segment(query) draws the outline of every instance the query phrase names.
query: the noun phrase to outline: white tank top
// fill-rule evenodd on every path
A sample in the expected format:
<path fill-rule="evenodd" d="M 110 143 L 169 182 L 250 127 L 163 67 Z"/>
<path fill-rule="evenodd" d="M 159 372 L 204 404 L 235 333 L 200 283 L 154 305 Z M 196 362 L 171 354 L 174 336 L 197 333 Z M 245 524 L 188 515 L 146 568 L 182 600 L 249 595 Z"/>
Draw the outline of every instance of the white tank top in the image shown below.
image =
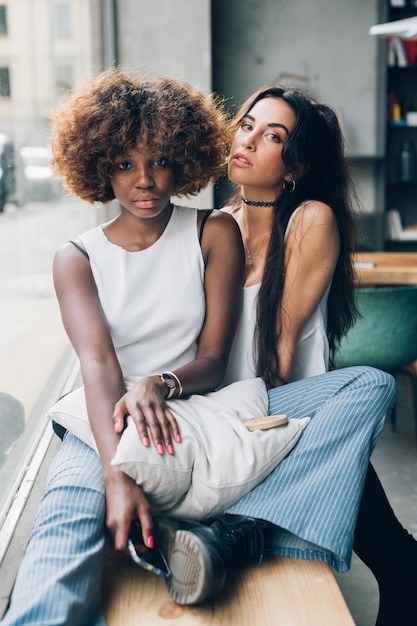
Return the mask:
<path fill-rule="evenodd" d="M 330 282 L 319 304 L 306 324 L 296 348 L 290 382 L 310 377 L 327 371 L 329 364 L 329 346 L 326 332 L 327 324 L 327 303 L 331 282 Z M 256 372 L 253 355 L 253 342 L 256 319 L 256 306 L 260 283 L 244 288 L 242 309 L 223 383 L 224 385 L 256 376 Z M 293 220 L 298 211 L 304 207 L 305 203 L 294 211 L 288 223 L 285 235 L 286 239 Z"/>
<path fill-rule="evenodd" d="M 205 318 L 204 265 L 197 230 L 197 209 L 174 206 L 170 220 L 160 238 L 150 247 L 141 251 L 130 252 L 110 242 L 100 226 L 86 232 L 79 237 L 89 255 L 91 267 L 101 303 L 124 377 L 141 377 L 163 370 L 173 370 L 194 359 L 197 351 L 197 341 Z"/>

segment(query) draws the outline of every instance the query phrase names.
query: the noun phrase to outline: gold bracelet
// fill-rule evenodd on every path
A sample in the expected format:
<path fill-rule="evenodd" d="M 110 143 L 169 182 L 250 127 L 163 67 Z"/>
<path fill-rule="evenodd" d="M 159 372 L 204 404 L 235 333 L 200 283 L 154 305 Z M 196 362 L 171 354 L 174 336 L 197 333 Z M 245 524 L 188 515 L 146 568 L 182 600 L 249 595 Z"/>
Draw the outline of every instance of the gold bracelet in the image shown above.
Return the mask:
<path fill-rule="evenodd" d="M 181 382 L 179 378 L 175 373 L 169 371 L 165 371 L 161 373 L 161 378 L 170 389 L 170 393 L 168 394 L 167 399 L 172 398 L 179 398 L 183 392 L 183 388 Z M 170 383 L 170 379 L 174 382 L 174 387 Z M 172 389 L 172 394 L 171 392 Z"/>
<path fill-rule="evenodd" d="M 167 387 L 168 391 L 167 395 L 165 396 L 165 400 L 169 400 L 173 396 L 177 389 L 176 384 L 172 385 L 172 386 L 168 384 L 168 383 L 165 379 L 162 374 L 158 374 L 159 378 L 160 378 L 162 383 Z"/>
<path fill-rule="evenodd" d="M 173 399 L 177 398 L 181 395 L 183 390 L 182 385 L 179 378 L 173 372 L 166 371 L 159 374 L 161 381 L 169 388 L 168 394 L 165 399 Z"/>
<path fill-rule="evenodd" d="M 178 398 L 182 395 L 183 391 L 183 387 L 181 382 L 179 378 L 175 373 L 171 372 L 166 372 L 166 373 L 174 378 L 177 384 L 176 393 L 174 397 L 177 398 Z"/>

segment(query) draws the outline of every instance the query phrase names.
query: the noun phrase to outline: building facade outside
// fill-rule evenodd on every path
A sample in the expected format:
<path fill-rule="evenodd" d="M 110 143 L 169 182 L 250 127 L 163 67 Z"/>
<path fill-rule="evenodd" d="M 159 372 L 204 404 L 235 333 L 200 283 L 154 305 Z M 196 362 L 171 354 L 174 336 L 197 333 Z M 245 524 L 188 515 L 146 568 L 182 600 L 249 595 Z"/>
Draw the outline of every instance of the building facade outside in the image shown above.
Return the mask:
<path fill-rule="evenodd" d="M 6 134 L 19 144 L 39 145 L 47 141 L 48 112 L 66 91 L 84 77 L 90 75 L 98 62 L 93 27 L 92 3 L 88 0 L 69 0 L 62 2 L 51 0 L 11 0 L 0 4 L 0 131 Z"/>

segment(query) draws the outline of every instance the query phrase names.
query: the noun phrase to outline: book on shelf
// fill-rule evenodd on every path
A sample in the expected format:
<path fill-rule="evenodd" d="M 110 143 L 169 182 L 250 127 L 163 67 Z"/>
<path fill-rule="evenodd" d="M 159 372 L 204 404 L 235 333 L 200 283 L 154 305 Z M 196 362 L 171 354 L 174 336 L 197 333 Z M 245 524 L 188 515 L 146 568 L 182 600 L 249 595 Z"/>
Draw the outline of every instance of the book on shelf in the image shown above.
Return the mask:
<path fill-rule="evenodd" d="M 403 41 L 398 37 L 393 37 L 389 40 L 388 55 L 388 62 L 390 66 L 404 67 L 408 67 L 409 63 Z"/>
<path fill-rule="evenodd" d="M 398 37 L 393 37 L 389 39 L 388 46 L 388 56 L 387 61 L 389 67 L 415 67 L 417 59 L 417 39 L 408 40 L 404 40 Z"/>
<path fill-rule="evenodd" d="M 396 241 L 401 240 L 405 241 L 410 240 L 417 240 L 417 225 L 412 226 L 404 228 L 399 210 L 391 209 L 387 212 L 387 229 L 388 239 Z"/>

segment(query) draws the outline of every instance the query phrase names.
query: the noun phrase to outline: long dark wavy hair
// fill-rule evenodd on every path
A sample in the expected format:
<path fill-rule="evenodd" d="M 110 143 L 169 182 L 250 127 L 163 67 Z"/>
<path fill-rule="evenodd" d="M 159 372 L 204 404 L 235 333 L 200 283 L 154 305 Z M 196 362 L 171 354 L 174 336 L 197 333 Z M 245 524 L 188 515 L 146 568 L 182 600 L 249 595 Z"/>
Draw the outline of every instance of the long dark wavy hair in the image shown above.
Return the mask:
<path fill-rule="evenodd" d="M 295 127 L 290 131 L 283 148 L 282 158 L 289 170 L 303 173 L 297 178 L 295 190 L 291 193 L 281 193 L 274 208 L 272 228 L 263 277 L 258 298 L 254 348 L 257 375 L 262 377 L 268 386 L 272 386 L 279 380 L 286 383 L 281 374 L 276 345 L 281 333 L 281 322 L 277 314 L 281 309 L 285 272 L 284 258 L 285 248 L 284 241 L 285 231 L 292 213 L 306 200 L 319 200 L 329 205 L 334 212 L 340 235 L 340 251 L 329 294 L 327 308 L 328 313 L 327 330 L 331 362 L 340 340 L 353 324 L 358 314 L 355 302 L 351 256 L 356 247 L 357 232 L 353 211 L 361 205 L 353 179 L 345 157 L 343 136 L 335 112 L 329 107 L 319 103 L 311 97 L 295 88 L 270 85 L 260 89 L 242 105 L 232 121 L 232 129 L 236 131 L 242 120 L 257 102 L 268 97 L 281 99 L 290 106 L 296 117 Z M 232 206 L 241 206 L 240 188 L 236 188 L 231 201 Z"/>

